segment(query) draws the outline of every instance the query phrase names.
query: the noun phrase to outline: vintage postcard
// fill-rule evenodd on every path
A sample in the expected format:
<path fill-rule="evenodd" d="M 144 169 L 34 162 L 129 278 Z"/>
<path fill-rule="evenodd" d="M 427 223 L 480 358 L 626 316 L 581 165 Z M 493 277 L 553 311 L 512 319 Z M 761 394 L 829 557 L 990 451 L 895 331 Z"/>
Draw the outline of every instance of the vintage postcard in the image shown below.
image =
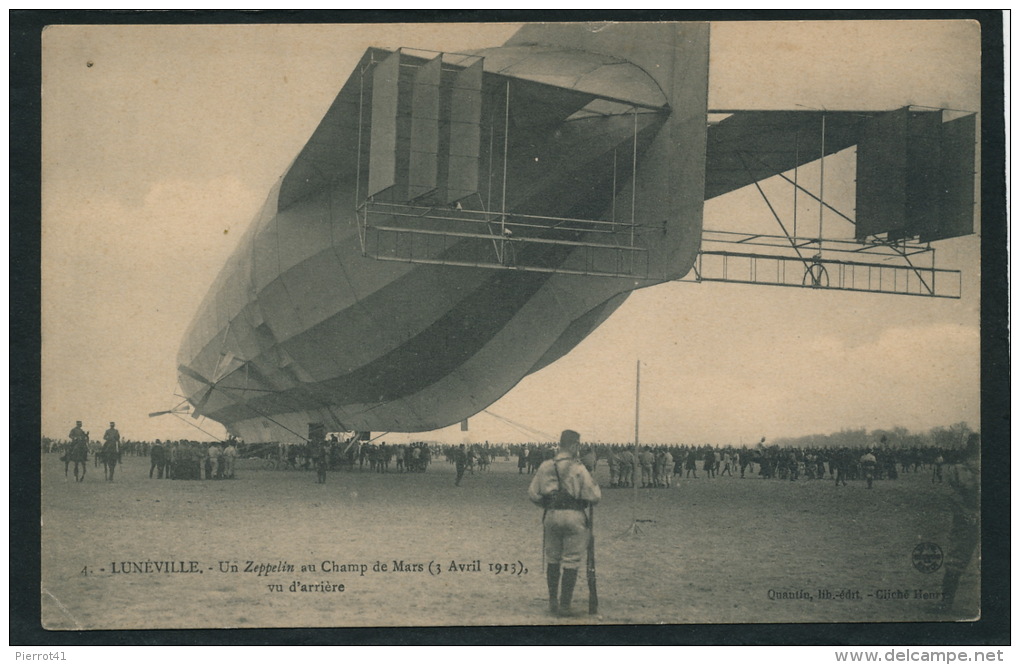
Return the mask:
<path fill-rule="evenodd" d="M 981 23 L 966 20 L 844 21 L 159 25 L 51 25 L 42 32 L 42 239 L 41 626 L 48 631 L 163 629 L 907 622 L 969 622 L 981 619 Z"/>

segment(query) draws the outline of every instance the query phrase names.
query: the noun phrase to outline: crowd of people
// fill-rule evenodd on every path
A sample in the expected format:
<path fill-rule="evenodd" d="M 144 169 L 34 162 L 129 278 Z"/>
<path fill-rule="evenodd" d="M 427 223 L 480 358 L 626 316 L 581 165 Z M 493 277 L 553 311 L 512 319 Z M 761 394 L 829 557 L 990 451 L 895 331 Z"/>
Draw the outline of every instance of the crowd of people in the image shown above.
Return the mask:
<path fill-rule="evenodd" d="M 942 482 L 944 466 L 958 461 L 961 449 L 932 446 L 892 447 L 885 439 L 870 447 L 811 448 L 766 446 L 763 441 L 754 447 L 671 445 L 595 444 L 581 447 L 580 458 L 592 474 L 603 461 L 608 465 L 611 489 L 633 487 L 639 482 L 641 488 L 669 488 L 679 478 L 752 477 L 783 480 L 830 480 L 843 485 L 847 480 L 886 479 L 895 480 L 903 473 L 930 473 L 932 482 Z M 518 474 L 532 474 L 543 461 L 552 457 L 556 449 L 551 444 L 533 443 L 512 447 L 518 461 Z"/>
<path fill-rule="evenodd" d="M 323 471 L 353 471 L 377 473 L 424 473 L 432 461 L 433 449 L 425 442 L 414 442 L 407 444 L 388 444 L 384 441 L 378 442 L 353 438 L 343 440 L 332 434 L 329 438 L 304 444 L 283 444 L 279 443 L 253 444 L 252 453 L 243 456 L 278 461 L 279 468 L 308 470 L 313 467 Z"/>
<path fill-rule="evenodd" d="M 202 442 L 191 440 L 144 441 L 120 439 L 118 432 L 114 439 L 108 430 L 102 443 L 91 438 L 78 421 L 66 440 L 42 438 L 42 452 L 59 454 L 68 466 L 75 461 L 75 479 L 83 480 L 88 460 L 93 460 L 96 467 L 102 464 L 108 467 L 108 479 L 112 481 L 113 469 L 127 456 L 148 456 L 150 460 L 149 477 L 156 479 L 219 480 L 234 478 L 238 459 L 256 459 L 272 468 L 326 471 L 365 471 L 375 473 L 424 473 L 432 461 L 437 445 L 420 441 L 407 444 L 390 445 L 352 438 L 341 441 L 335 434 L 327 440 L 311 441 L 303 444 L 265 443 L 247 443 L 232 437 L 222 442 Z M 486 451 L 480 450 L 472 460 L 490 459 Z"/>
<path fill-rule="evenodd" d="M 518 473 L 531 475 L 556 452 L 555 444 L 540 442 L 520 444 L 496 443 L 446 445 L 421 441 L 404 444 L 389 444 L 356 436 L 341 440 L 336 434 L 303 444 L 249 443 L 235 439 L 211 443 L 188 440 L 146 441 L 122 439 L 112 424 L 101 440 L 94 440 L 77 424 L 66 440 L 43 439 L 43 452 L 59 452 L 68 467 L 75 461 L 76 479 L 84 478 L 85 460 L 92 458 L 95 467 L 104 466 L 106 479 L 113 480 L 113 471 L 125 455 L 150 457 L 149 478 L 218 480 L 235 478 L 237 459 L 259 459 L 276 468 L 327 471 L 386 473 L 424 473 L 437 456 L 458 467 L 458 484 L 464 473 L 487 470 L 492 460 L 516 458 Z M 960 449 L 929 446 L 894 447 L 884 437 L 871 446 L 858 448 L 792 447 L 765 444 L 764 439 L 755 446 L 667 445 L 583 444 L 578 456 L 592 475 L 600 463 L 608 466 L 609 488 L 669 488 L 679 479 L 735 477 L 777 480 L 830 480 L 841 486 L 852 480 L 896 479 L 903 473 L 929 473 L 933 483 L 943 481 L 943 467 L 958 461 Z"/>
<path fill-rule="evenodd" d="M 164 443 L 158 439 L 148 447 L 150 459 L 149 478 L 163 479 L 212 480 L 233 479 L 235 475 L 235 466 L 238 455 L 238 448 L 234 439 L 223 442 L 204 443 L 195 441 L 168 441 Z"/>

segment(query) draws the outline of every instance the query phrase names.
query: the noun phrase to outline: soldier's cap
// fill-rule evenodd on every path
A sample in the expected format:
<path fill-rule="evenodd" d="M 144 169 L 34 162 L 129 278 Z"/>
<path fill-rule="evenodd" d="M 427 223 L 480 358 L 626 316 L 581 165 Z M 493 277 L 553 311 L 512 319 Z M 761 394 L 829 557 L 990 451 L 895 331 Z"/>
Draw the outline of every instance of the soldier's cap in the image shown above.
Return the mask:
<path fill-rule="evenodd" d="M 110 424 L 111 427 L 115 426 L 115 422 L 111 421 Z"/>
<path fill-rule="evenodd" d="M 561 433 L 560 440 L 560 447 L 576 446 L 580 444 L 580 434 L 573 430 L 565 430 Z"/>
<path fill-rule="evenodd" d="M 75 422 L 77 426 L 81 426 L 82 425 L 82 421 L 79 420 Z"/>

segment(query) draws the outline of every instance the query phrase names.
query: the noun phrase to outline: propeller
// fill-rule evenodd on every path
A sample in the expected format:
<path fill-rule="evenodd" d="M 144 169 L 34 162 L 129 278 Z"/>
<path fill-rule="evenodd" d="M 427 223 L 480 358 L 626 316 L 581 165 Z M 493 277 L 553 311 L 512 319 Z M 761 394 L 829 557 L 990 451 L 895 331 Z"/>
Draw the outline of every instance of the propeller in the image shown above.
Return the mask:
<path fill-rule="evenodd" d="M 191 416 L 196 419 L 201 415 L 204 408 L 220 381 L 231 375 L 244 366 L 245 362 L 230 352 L 222 353 L 215 369 L 212 380 L 208 379 L 197 371 L 183 364 L 178 366 L 179 372 L 207 386 L 205 390 L 191 412 Z M 235 362 L 236 366 L 231 367 Z"/>
<path fill-rule="evenodd" d="M 188 413 L 189 409 L 187 408 L 181 408 L 179 409 L 175 409 L 153 412 L 149 413 L 147 416 L 151 418 L 163 415 L 174 414 L 179 414 Z"/>
<path fill-rule="evenodd" d="M 206 385 L 207 387 L 192 411 L 191 416 L 196 419 L 199 417 L 201 411 L 208 401 L 215 387 L 215 384 L 196 371 L 182 364 L 177 367 L 179 372 L 197 381 Z"/>
<path fill-rule="evenodd" d="M 189 408 L 186 404 L 182 403 L 168 410 L 153 412 L 149 413 L 148 417 L 152 418 L 154 417 L 171 414 L 175 414 L 188 413 Z"/>

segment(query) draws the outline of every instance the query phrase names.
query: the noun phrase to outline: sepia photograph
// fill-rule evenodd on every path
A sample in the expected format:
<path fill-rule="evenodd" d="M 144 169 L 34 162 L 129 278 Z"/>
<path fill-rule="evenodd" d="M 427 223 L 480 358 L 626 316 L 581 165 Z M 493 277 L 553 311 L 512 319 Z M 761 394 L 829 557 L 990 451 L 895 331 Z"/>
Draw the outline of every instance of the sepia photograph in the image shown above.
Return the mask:
<path fill-rule="evenodd" d="M 951 20 L 675 21 L 144 24 L 95 21 L 47 25 L 41 32 L 41 282 L 39 626 L 51 632 L 261 628 L 377 628 L 978 622 L 983 618 L 981 470 L 990 442 L 982 423 L 982 22 Z"/>

